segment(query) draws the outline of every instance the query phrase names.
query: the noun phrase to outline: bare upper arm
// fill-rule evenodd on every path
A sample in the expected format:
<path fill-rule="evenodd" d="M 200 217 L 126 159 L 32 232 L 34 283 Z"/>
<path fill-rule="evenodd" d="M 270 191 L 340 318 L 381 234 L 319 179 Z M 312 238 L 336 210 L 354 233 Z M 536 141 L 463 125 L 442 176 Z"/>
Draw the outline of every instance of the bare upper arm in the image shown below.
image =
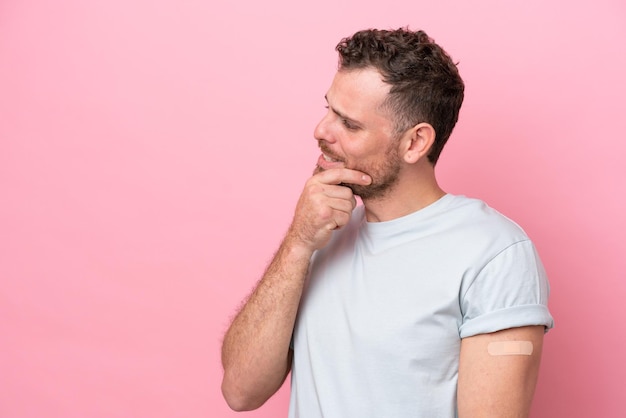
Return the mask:
<path fill-rule="evenodd" d="M 541 326 L 529 326 L 503 330 L 498 332 L 467 337 L 462 340 L 459 368 L 458 391 L 458 404 L 459 418 L 474 417 L 496 417 L 500 418 L 511 417 L 528 417 L 538 375 L 545 327 Z M 498 350 L 489 354 L 489 344 L 507 341 L 524 341 L 532 343 L 532 354 L 512 354 L 496 355 Z M 506 343 L 504 347 L 514 347 Z M 498 344 L 491 347 L 498 348 Z"/>

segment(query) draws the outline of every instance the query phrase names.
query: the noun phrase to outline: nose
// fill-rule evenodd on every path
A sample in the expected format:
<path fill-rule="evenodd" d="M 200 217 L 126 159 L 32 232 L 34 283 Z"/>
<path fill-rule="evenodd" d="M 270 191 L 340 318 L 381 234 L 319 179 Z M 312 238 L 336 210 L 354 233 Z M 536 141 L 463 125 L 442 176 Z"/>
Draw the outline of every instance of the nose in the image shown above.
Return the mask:
<path fill-rule="evenodd" d="M 332 134 L 330 122 L 330 112 L 327 112 L 317 125 L 314 130 L 314 138 L 319 141 L 324 141 L 330 143 L 335 142 Z"/>

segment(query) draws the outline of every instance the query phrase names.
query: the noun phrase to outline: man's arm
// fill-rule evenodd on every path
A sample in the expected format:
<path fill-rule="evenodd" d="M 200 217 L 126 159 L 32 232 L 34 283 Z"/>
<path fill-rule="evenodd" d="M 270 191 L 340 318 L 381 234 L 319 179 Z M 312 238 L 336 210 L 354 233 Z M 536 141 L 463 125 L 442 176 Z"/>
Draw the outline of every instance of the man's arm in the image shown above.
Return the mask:
<path fill-rule="evenodd" d="M 458 408 L 459 418 L 524 418 L 528 417 L 538 376 L 545 326 L 528 326 L 469 337 L 462 339 L 458 381 Z M 532 354 L 528 354 L 531 347 L 532 343 Z"/>
<path fill-rule="evenodd" d="M 356 203 L 351 190 L 339 183 L 369 184 L 371 180 L 358 171 L 343 169 L 323 171 L 315 175 L 308 181 L 298 202 L 293 221 L 276 255 L 250 297 L 232 323 L 224 338 L 222 349 L 222 361 L 224 368 L 222 391 L 229 406 L 236 410 L 249 410 L 258 408 L 280 388 L 291 368 L 292 353 L 289 347 L 301 296 L 311 257 L 315 250 L 323 247 L 329 240 L 333 230 L 344 226 L 349 220 Z"/>

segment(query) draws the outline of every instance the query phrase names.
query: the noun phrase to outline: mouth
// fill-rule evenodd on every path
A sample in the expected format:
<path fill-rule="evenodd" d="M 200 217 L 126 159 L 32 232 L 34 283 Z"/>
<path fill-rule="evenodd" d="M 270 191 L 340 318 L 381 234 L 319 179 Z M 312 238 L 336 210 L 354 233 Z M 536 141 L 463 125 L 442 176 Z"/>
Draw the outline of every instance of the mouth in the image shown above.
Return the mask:
<path fill-rule="evenodd" d="M 325 161 L 330 162 L 341 162 L 341 161 L 330 156 L 324 152 L 322 152 L 322 156 Z"/>
<path fill-rule="evenodd" d="M 331 154 L 329 154 L 327 150 L 321 149 L 322 152 L 317 162 L 317 166 L 319 170 L 324 170 L 340 168 L 344 168 L 345 164 L 343 160 Z"/>

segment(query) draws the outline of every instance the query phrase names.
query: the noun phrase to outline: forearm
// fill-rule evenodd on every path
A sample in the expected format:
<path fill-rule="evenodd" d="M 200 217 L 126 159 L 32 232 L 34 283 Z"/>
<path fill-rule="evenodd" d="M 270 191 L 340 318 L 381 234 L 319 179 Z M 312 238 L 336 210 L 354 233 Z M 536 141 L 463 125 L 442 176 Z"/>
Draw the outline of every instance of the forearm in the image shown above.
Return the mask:
<path fill-rule="evenodd" d="M 311 257 L 314 251 L 323 247 L 329 242 L 333 232 L 347 224 L 356 204 L 352 191 L 341 183 L 368 185 L 372 179 L 362 172 L 346 169 L 335 169 L 319 172 L 309 179 L 298 201 L 293 221 L 285 238 L 273 260 L 251 296 L 233 322 L 224 339 L 222 350 L 222 361 L 224 368 L 222 391 L 231 408 L 238 410 L 246 410 L 258 408 L 279 389 L 291 367 L 291 356 L 289 346 Z"/>
<path fill-rule="evenodd" d="M 227 401 L 233 409 L 244 410 L 254 409 L 260 406 L 280 388 L 290 369 L 291 363 L 289 346 L 305 279 L 312 251 L 294 244 L 288 234 L 268 268 L 247 302 L 234 320 L 225 336 L 222 349 L 222 361 L 224 368 L 224 376 L 222 390 Z"/>

